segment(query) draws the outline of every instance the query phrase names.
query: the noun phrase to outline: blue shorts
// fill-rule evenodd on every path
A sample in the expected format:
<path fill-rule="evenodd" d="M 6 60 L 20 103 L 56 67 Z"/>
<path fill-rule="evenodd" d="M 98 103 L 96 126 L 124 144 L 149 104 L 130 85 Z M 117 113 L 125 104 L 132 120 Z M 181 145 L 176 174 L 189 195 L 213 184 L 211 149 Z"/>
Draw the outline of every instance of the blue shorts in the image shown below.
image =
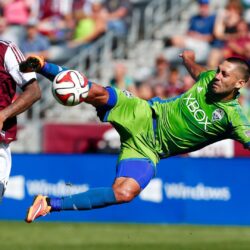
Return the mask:
<path fill-rule="evenodd" d="M 137 181 L 141 188 L 142 189 L 144 189 L 155 175 L 155 168 L 152 162 L 148 159 L 130 158 L 132 159 L 125 159 L 120 161 L 117 167 L 116 178 L 121 177 L 125 177 L 132 178 L 136 181 Z"/>

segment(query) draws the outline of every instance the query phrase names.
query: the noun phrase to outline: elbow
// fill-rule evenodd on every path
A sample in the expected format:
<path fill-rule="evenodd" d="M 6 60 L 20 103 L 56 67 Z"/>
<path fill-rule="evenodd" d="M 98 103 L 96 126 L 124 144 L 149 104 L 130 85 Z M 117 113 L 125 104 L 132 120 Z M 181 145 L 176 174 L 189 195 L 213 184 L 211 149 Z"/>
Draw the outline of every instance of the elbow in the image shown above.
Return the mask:
<path fill-rule="evenodd" d="M 34 102 L 36 102 L 40 100 L 41 98 L 41 93 L 37 94 L 37 95 Z"/>
<path fill-rule="evenodd" d="M 25 100 L 28 100 L 33 103 L 41 99 L 41 90 L 39 85 L 37 81 L 37 80 L 32 79 L 32 80 L 29 85 L 28 83 L 23 90 L 25 96 L 27 96 L 24 98 L 28 98 Z"/>
<path fill-rule="evenodd" d="M 40 88 L 37 92 L 36 90 L 36 94 L 34 96 L 34 102 L 38 101 L 39 99 L 40 101 L 42 94 L 41 96 L 41 92 Z"/>
<path fill-rule="evenodd" d="M 32 97 L 31 100 L 32 98 L 32 103 L 34 103 L 41 99 L 42 93 L 41 95 L 41 91 L 39 87 L 38 87 L 33 90 L 35 91 L 32 91 Z"/>
<path fill-rule="evenodd" d="M 40 86 L 38 84 L 38 83 L 34 85 L 33 92 L 33 98 L 34 102 L 35 102 L 41 99 L 42 94 L 41 91 Z"/>

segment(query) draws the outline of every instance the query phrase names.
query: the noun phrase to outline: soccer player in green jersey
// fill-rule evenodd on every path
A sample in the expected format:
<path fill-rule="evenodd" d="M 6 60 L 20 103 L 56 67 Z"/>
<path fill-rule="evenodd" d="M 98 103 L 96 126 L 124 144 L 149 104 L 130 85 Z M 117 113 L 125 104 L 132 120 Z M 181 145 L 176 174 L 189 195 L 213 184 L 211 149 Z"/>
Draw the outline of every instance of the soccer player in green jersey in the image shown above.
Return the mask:
<path fill-rule="evenodd" d="M 191 51 L 185 51 L 180 55 L 184 64 L 196 82 L 192 88 L 180 96 L 171 99 L 163 100 L 157 97 L 147 101 L 134 97 L 123 91 L 109 87 L 105 88 L 89 81 L 89 92 L 84 102 L 91 104 L 96 107 L 98 115 L 102 121 L 110 122 L 116 129 L 120 135 L 121 141 L 121 149 L 116 170 L 116 177 L 112 187 L 100 188 L 93 188 L 86 192 L 66 197 L 51 198 L 40 195 L 36 196 L 27 214 L 26 221 L 30 223 L 37 218 L 51 212 L 69 210 L 88 210 L 128 202 L 134 199 L 147 185 L 154 176 L 157 163 L 162 158 L 193 151 L 220 140 L 228 138 L 234 139 L 242 143 L 246 148 L 250 149 L 250 123 L 242 111 L 237 99 L 240 89 L 247 84 L 250 74 L 249 65 L 243 60 L 239 58 L 228 58 L 218 66 L 217 70 L 208 70 L 195 63 L 195 54 Z M 29 58 L 20 65 L 20 70 L 26 72 L 35 71 L 52 80 L 61 71 L 65 69 L 53 64 L 45 62 L 37 56 L 29 57 Z"/>

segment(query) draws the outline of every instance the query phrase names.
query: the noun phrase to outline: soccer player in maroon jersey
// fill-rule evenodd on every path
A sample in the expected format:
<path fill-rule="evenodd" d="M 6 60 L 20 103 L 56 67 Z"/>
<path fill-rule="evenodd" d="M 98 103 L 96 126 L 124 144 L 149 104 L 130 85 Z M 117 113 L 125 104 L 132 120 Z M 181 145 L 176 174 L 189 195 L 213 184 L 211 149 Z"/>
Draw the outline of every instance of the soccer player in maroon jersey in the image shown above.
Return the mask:
<path fill-rule="evenodd" d="M 0 202 L 2 198 L 8 182 L 11 168 L 11 154 L 9 144 L 16 139 L 17 125 L 17 120 L 16 116 L 29 108 L 36 101 L 40 98 L 41 94 L 35 73 L 22 73 L 19 69 L 19 63 L 25 59 L 23 55 L 15 44 L 9 41 L 0 40 L 0 111 Z M 23 91 L 14 99 L 17 86 Z"/>

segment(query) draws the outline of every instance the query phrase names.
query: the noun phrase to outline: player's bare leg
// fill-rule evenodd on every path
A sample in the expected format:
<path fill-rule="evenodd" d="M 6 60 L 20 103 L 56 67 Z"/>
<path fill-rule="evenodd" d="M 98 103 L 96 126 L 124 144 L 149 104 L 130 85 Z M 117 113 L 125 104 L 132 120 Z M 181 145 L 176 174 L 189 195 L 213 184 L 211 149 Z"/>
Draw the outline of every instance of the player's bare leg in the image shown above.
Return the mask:
<path fill-rule="evenodd" d="M 141 192 L 141 188 L 137 181 L 136 181 L 132 178 L 124 177 L 120 177 L 116 179 L 112 187 L 117 201 L 120 203 L 130 202 L 132 200 Z"/>

